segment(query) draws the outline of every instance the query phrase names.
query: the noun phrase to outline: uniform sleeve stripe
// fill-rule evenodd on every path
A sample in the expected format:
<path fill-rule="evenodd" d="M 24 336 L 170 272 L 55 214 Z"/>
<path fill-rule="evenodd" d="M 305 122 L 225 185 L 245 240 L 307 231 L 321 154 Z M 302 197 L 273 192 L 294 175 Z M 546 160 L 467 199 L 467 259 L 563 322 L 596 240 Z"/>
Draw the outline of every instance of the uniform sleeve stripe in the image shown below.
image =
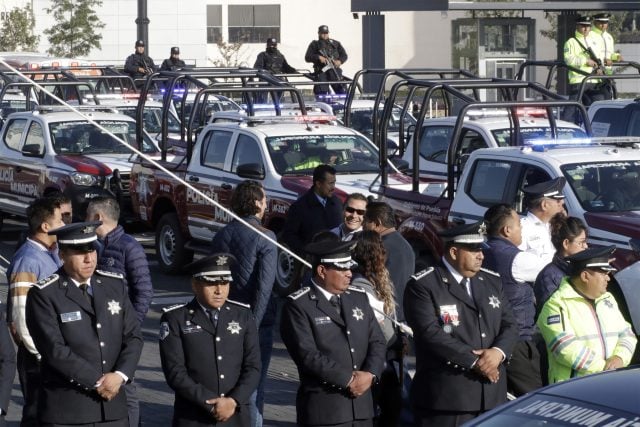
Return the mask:
<path fill-rule="evenodd" d="M 564 332 L 559 334 L 550 342 L 548 346 L 551 352 L 558 353 L 561 349 L 565 347 L 575 340 L 575 336 L 572 334 L 568 334 Z"/>
<path fill-rule="evenodd" d="M 38 279 L 36 274 L 32 272 L 18 272 L 11 275 L 10 281 L 12 285 L 15 283 L 20 282 L 35 283 L 39 280 Z"/>

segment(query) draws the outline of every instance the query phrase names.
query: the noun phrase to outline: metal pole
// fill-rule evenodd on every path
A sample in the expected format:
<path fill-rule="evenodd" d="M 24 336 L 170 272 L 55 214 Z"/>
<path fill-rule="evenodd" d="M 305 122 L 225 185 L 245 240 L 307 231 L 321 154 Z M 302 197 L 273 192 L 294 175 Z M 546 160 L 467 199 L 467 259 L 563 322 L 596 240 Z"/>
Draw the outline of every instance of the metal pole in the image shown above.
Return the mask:
<path fill-rule="evenodd" d="M 138 0 L 138 16 L 135 22 L 137 25 L 137 40 L 143 40 L 145 44 L 145 54 L 150 56 L 150 49 L 148 37 L 148 28 L 150 21 L 147 16 L 147 0 Z"/>

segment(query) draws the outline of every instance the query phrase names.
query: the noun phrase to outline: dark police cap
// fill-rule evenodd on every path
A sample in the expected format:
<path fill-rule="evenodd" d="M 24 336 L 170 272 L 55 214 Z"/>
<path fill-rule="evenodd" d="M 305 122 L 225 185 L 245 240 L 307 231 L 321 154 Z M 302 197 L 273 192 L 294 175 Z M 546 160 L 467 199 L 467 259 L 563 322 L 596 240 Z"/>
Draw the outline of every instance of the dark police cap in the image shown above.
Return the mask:
<path fill-rule="evenodd" d="M 186 266 L 187 270 L 191 272 L 193 278 L 200 281 L 209 282 L 232 282 L 231 267 L 237 261 L 233 255 L 226 253 L 217 253 L 198 260 Z"/>
<path fill-rule="evenodd" d="M 575 22 L 576 25 L 591 25 L 592 19 L 590 16 L 584 15 L 580 15 L 576 17 Z"/>
<path fill-rule="evenodd" d="M 476 249 L 483 249 L 485 242 L 486 227 L 483 221 L 473 223 L 460 225 L 440 231 L 438 234 L 442 239 L 445 242 L 455 245 L 461 245 Z"/>
<path fill-rule="evenodd" d="M 56 235 L 58 245 L 72 248 L 78 250 L 92 251 L 95 250 L 94 242 L 98 239 L 95 230 L 103 223 L 99 221 L 92 222 L 86 222 L 69 224 L 48 232 L 49 235 Z"/>
<path fill-rule="evenodd" d="M 605 22 L 609 22 L 611 15 L 608 13 L 599 13 L 593 16 L 593 20 L 598 21 Z"/>
<path fill-rule="evenodd" d="M 565 258 L 569 265 L 570 265 L 572 274 L 577 274 L 586 269 L 597 269 L 605 271 L 616 271 L 616 269 L 610 265 L 609 261 L 612 257 L 612 255 L 616 248 L 616 245 L 605 247 L 593 247 L 577 253 Z"/>
<path fill-rule="evenodd" d="M 566 181 L 564 177 L 559 177 L 554 179 L 528 186 L 523 189 L 525 195 L 531 199 L 538 199 L 543 197 L 557 199 L 563 199 L 566 197 L 561 193 Z"/>
<path fill-rule="evenodd" d="M 349 269 L 358 264 L 351 259 L 351 251 L 355 246 L 355 242 L 351 241 L 347 242 L 328 240 L 308 243 L 303 250 L 314 258 L 318 264 L 329 265 L 341 269 Z"/>
<path fill-rule="evenodd" d="M 271 37 L 266 40 L 266 44 L 268 47 L 271 46 L 276 46 L 277 44 L 278 43 L 276 38 Z"/>
<path fill-rule="evenodd" d="M 329 29 L 327 25 L 322 25 L 318 27 L 318 33 L 322 34 L 329 33 Z"/>
<path fill-rule="evenodd" d="M 180 50 L 179 47 L 171 47 L 171 54 L 180 54 Z"/>
<path fill-rule="evenodd" d="M 145 42 L 142 40 L 137 40 L 135 43 L 135 47 L 140 47 L 140 46 L 144 47 L 145 46 Z"/>

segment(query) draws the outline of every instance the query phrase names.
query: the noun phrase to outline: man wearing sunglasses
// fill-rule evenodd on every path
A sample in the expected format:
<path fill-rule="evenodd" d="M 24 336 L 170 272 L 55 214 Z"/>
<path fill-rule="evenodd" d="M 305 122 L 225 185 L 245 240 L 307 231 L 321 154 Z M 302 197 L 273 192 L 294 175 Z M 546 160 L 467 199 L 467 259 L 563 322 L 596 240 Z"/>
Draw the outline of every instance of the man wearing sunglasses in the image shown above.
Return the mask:
<path fill-rule="evenodd" d="M 350 241 L 355 239 L 362 230 L 364 216 L 366 212 L 367 203 L 367 199 L 362 193 L 353 193 L 348 196 L 343 209 L 343 222 L 339 225 L 330 231 L 339 236 L 342 241 Z"/>
<path fill-rule="evenodd" d="M 571 268 L 569 276 L 563 279 L 557 291 L 553 293 L 544 305 L 536 322 L 547 344 L 549 364 L 549 383 L 559 382 L 575 377 L 624 367 L 629 365 L 637 343 L 637 339 L 630 325 L 624 318 L 619 309 L 615 298 L 607 290 L 611 272 L 616 270 L 609 264 L 616 246 L 600 248 L 590 248 L 565 258 Z"/>

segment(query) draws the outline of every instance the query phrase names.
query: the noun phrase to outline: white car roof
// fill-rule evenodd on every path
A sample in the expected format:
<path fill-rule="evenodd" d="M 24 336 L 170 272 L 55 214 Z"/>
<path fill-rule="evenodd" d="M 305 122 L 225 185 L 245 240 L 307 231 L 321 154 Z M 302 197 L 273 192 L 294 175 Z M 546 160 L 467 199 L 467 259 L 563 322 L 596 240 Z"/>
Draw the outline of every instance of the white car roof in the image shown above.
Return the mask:
<path fill-rule="evenodd" d="M 480 149 L 473 152 L 471 156 L 472 160 L 475 156 L 486 156 L 510 158 L 516 157 L 521 158 L 528 157 L 539 161 L 545 163 L 553 164 L 558 167 L 564 164 L 616 161 L 640 161 L 640 150 L 629 147 L 618 147 L 610 145 L 594 145 L 592 146 L 582 146 L 569 148 L 565 147 L 551 148 L 546 151 L 535 151 L 528 147 L 504 147 L 484 149 Z"/>
<path fill-rule="evenodd" d="M 491 116 L 493 117 L 473 118 L 465 118 L 465 124 L 471 125 L 472 124 L 478 127 L 486 129 L 490 131 L 508 128 L 510 128 L 511 124 L 509 118 L 505 116 Z M 545 118 L 531 117 L 520 117 L 519 123 L 520 127 L 525 128 L 545 126 L 549 127 L 549 120 Z M 444 125 L 451 126 L 455 125 L 458 117 L 452 116 L 425 119 L 424 126 Z M 571 122 L 560 120 L 556 120 L 557 127 L 583 129 Z"/>
<path fill-rule="evenodd" d="M 29 118 L 36 115 L 44 121 L 49 123 L 69 121 L 82 121 L 86 119 L 72 111 L 49 111 L 43 112 L 36 110 L 32 112 L 19 112 L 11 114 L 11 118 L 16 118 L 20 117 L 25 118 Z M 131 122 L 135 122 L 135 120 L 124 114 L 79 110 L 84 114 L 95 120 L 114 120 Z"/>

